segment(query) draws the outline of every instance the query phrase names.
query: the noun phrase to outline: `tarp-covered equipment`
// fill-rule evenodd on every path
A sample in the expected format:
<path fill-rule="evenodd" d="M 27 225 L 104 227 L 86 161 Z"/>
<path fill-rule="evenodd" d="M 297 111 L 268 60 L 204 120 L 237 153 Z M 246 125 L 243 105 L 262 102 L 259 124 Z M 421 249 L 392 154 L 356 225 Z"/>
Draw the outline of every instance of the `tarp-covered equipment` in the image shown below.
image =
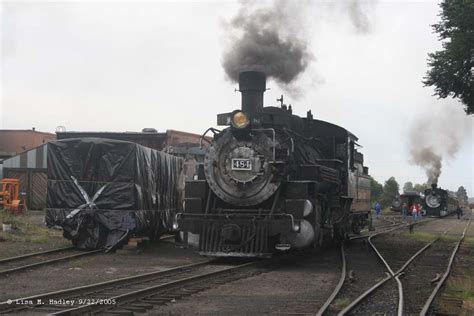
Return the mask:
<path fill-rule="evenodd" d="M 174 214 L 178 212 L 181 205 L 182 173 L 182 159 L 133 143 L 122 141 L 98 138 L 77 138 L 50 142 L 48 146 L 47 164 L 48 168 L 48 189 L 46 222 L 48 226 L 62 226 L 65 237 L 72 240 L 75 247 L 82 249 L 113 248 L 118 242 L 126 241 L 129 235 L 147 236 L 152 240 L 172 230 Z"/>

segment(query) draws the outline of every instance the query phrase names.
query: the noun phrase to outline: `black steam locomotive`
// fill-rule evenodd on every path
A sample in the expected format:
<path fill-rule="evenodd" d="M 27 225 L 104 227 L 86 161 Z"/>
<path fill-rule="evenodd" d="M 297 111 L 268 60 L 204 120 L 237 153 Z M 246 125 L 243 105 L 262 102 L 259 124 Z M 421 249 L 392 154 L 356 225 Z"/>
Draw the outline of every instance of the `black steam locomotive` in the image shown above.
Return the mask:
<path fill-rule="evenodd" d="M 314 119 L 310 110 L 305 118 L 293 115 L 291 106 L 284 105 L 281 99 L 281 107 L 263 107 L 263 96 L 266 86 L 266 75 L 260 71 L 241 72 L 239 79 L 239 89 L 242 95 L 242 109 L 217 115 L 218 125 L 231 126 L 221 131 L 211 129 L 215 134 L 207 150 L 201 180 L 186 181 L 184 212 L 177 214 L 177 226 L 184 234 L 184 242 L 198 246 L 200 254 L 208 256 L 249 256 L 268 257 L 277 249 L 284 250 L 295 248 L 318 247 L 324 239 L 345 239 L 351 232 L 358 233 L 368 222 L 370 206 L 370 181 L 367 167 L 363 167 L 363 156 L 356 148 L 358 138 L 340 126 Z"/>
<path fill-rule="evenodd" d="M 423 197 L 423 195 L 417 192 L 411 191 L 407 191 L 402 194 L 403 195 L 396 196 L 392 202 L 390 209 L 395 212 L 401 212 L 403 204 L 406 204 L 408 210 L 409 212 L 413 204 L 418 204 L 422 205 Z"/>
<path fill-rule="evenodd" d="M 436 183 L 433 183 L 431 189 L 426 189 L 424 192 L 423 208 L 425 209 L 428 216 L 443 217 L 455 212 L 459 204 L 459 202 L 455 195 L 452 194 L 446 190 L 438 188 Z"/>

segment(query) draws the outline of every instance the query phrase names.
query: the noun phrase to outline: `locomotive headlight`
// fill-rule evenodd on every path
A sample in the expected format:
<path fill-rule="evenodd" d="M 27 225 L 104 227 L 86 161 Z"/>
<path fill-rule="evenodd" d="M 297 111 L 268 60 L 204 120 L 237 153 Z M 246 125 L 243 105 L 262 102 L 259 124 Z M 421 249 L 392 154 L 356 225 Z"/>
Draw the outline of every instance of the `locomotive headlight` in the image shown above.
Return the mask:
<path fill-rule="evenodd" d="M 232 120 L 232 125 L 233 127 L 241 129 L 246 127 L 249 125 L 250 121 L 248 117 L 244 112 L 240 111 L 236 111 L 233 113 Z"/>

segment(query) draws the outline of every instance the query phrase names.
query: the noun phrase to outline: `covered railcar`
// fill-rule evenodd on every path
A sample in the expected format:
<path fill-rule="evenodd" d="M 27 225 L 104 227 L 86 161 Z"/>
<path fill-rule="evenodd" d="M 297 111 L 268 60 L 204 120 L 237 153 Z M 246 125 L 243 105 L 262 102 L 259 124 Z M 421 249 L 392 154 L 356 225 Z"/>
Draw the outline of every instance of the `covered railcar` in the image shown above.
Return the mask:
<path fill-rule="evenodd" d="M 215 134 L 206 154 L 204 165 L 204 178 L 186 182 L 184 212 L 177 214 L 177 223 L 180 230 L 184 232 L 185 241 L 195 244 L 203 256 L 269 256 L 277 249 L 303 248 L 320 245 L 325 237 L 330 236 L 340 240 L 346 238 L 350 232 L 358 233 L 367 223 L 370 206 L 370 181 L 367 168 L 363 164 L 363 155 L 356 149 L 358 138 L 343 128 L 324 121 L 314 119 L 310 110 L 305 117 L 293 116 L 291 106 L 284 105 L 281 99 L 281 107 L 263 107 L 263 96 L 266 86 L 265 73 L 251 71 L 240 73 L 239 89 L 242 94 L 242 109 L 218 115 L 218 125 L 231 126 L 221 131 L 211 129 Z"/>
<path fill-rule="evenodd" d="M 451 194 L 446 190 L 439 188 L 436 183 L 433 183 L 431 188 L 424 191 L 423 207 L 426 212 L 426 215 L 431 216 L 438 217 L 442 217 L 446 216 L 455 212 L 459 204 L 458 200 L 455 195 Z"/>
<path fill-rule="evenodd" d="M 59 226 L 63 229 L 65 237 L 71 240 L 74 246 L 81 249 L 113 248 L 133 235 L 155 239 L 172 230 L 174 216 L 181 209 L 182 191 L 182 159 L 134 143 L 100 138 L 78 138 L 49 142 L 48 147 L 48 156 L 47 203 L 46 222 L 48 226 Z"/>

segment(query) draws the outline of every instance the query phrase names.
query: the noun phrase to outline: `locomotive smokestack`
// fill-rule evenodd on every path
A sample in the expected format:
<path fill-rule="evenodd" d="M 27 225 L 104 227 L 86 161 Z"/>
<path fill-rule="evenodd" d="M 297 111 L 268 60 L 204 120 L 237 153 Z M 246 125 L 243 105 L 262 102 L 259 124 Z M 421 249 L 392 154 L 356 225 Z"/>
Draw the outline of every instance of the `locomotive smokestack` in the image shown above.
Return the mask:
<path fill-rule="evenodd" d="M 239 74 L 239 89 L 241 93 L 242 97 L 242 111 L 251 115 L 255 114 L 263 108 L 264 93 L 266 89 L 266 76 L 263 72 L 255 71 L 246 71 Z"/>

